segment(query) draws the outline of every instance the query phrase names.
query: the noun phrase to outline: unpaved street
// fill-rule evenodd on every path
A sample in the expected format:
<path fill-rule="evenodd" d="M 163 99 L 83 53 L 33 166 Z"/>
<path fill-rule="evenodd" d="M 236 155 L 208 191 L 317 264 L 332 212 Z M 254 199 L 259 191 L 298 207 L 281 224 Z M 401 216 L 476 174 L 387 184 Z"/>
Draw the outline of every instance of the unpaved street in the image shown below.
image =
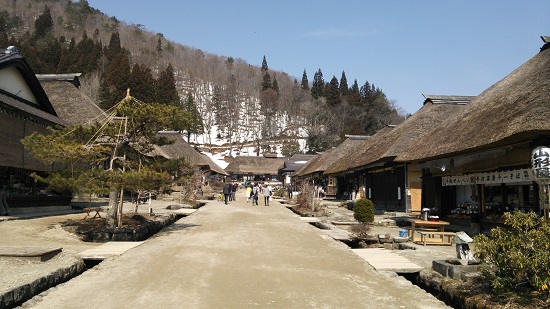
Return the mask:
<path fill-rule="evenodd" d="M 219 308 L 396 308 L 449 308 L 440 301 L 404 279 L 376 271 L 342 244 L 328 237 L 314 227 L 300 220 L 290 211 L 275 201 L 269 206 L 252 206 L 241 199 L 228 205 L 218 202 L 209 203 L 190 216 L 182 219 L 139 246 L 118 257 L 109 259 L 81 275 L 28 301 L 23 307 L 42 308 Z"/>

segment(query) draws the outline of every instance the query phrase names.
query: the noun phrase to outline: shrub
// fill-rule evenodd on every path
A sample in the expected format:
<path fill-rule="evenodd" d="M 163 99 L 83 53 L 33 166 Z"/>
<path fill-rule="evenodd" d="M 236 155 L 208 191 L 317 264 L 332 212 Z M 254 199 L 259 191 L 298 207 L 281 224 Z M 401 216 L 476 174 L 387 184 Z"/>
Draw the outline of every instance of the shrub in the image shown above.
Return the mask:
<path fill-rule="evenodd" d="M 354 237 L 363 239 L 369 236 L 369 231 L 370 233 L 371 227 L 367 224 L 363 223 L 359 223 L 351 226 L 350 229 L 351 235 L 352 233 Z"/>
<path fill-rule="evenodd" d="M 496 272 L 484 272 L 485 277 L 489 280 L 494 290 L 498 292 L 511 292 L 519 290 L 547 291 L 550 284 L 550 223 L 533 212 L 527 213 L 516 212 L 504 214 L 506 228 L 495 228 L 491 230 L 490 237 L 481 234 L 474 237 L 475 245 L 475 256 L 482 261 L 496 266 Z"/>
<path fill-rule="evenodd" d="M 315 198 L 315 190 L 314 186 L 308 183 L 303 183 L 299 188 L 300 192 L 297 196 L 297 203 L 301 209 L 302 208 L 312 211 L 317 211 L 318 209 L 318 203 L 316 203 Z"/>
<path fill-rule="evenodd" d="M 354 218 L 358 221 L 362 223 L 370 223 L 374 221 L 374 205 L 371 200 L 365 198 L 361 198 L 361 199 L 356 200 L 354 206 L 353 211 L 354 209 Z"/>

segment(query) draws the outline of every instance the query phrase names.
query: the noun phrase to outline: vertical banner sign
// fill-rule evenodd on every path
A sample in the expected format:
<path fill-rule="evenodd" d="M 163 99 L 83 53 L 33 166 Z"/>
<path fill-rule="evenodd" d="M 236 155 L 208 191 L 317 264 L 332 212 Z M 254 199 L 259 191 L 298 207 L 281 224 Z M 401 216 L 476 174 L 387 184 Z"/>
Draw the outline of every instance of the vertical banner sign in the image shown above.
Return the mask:
<path fill-rule="evenodd" d="M 550 148 L 545 146 L 540 146 L 535 148 L 532 152 L 531 159 L 532 166 L 534 173 L 535 179 L 546 179 L 550 178 Z"/>

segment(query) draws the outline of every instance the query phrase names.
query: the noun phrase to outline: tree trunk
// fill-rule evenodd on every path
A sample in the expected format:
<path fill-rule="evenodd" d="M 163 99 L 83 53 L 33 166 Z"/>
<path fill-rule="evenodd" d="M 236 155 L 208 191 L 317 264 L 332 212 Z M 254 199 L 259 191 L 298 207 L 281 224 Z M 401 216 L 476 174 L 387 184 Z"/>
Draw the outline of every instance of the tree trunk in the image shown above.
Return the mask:
<path fill-rule="evenodd" d="M 116 228 L 119 197 L 119 191 L 115 189 L 112 189 L 109 194 L 109 205 L 107 213 L 107 226 L 110 228 Z"/>

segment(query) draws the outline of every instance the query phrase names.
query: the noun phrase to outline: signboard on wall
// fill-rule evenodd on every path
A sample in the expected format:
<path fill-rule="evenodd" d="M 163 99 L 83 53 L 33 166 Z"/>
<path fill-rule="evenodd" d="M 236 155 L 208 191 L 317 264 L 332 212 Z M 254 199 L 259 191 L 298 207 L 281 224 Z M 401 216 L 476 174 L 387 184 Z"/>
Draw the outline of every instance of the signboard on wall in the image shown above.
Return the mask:
<path fill-rule="evenodd" d="M 515 170 L 494 172 L 479 173 L 451 176 L 446 176 L 442 177 L 442 186 L 455 186 L 464 185 L 487 184 L 515 183 L 520 182 L 530 182 L 535 181 L 534 173 L 532 169 L 519 169 Z"/>
<path fill-rule="evenodd" d="M 534 172 L 534 175 L 537 180 L 545 180 L 550 179 L 550 148 L 545 146 L 540 146 L 535 148 L 532 152 L 531 157 L 531 161 Z"/>

